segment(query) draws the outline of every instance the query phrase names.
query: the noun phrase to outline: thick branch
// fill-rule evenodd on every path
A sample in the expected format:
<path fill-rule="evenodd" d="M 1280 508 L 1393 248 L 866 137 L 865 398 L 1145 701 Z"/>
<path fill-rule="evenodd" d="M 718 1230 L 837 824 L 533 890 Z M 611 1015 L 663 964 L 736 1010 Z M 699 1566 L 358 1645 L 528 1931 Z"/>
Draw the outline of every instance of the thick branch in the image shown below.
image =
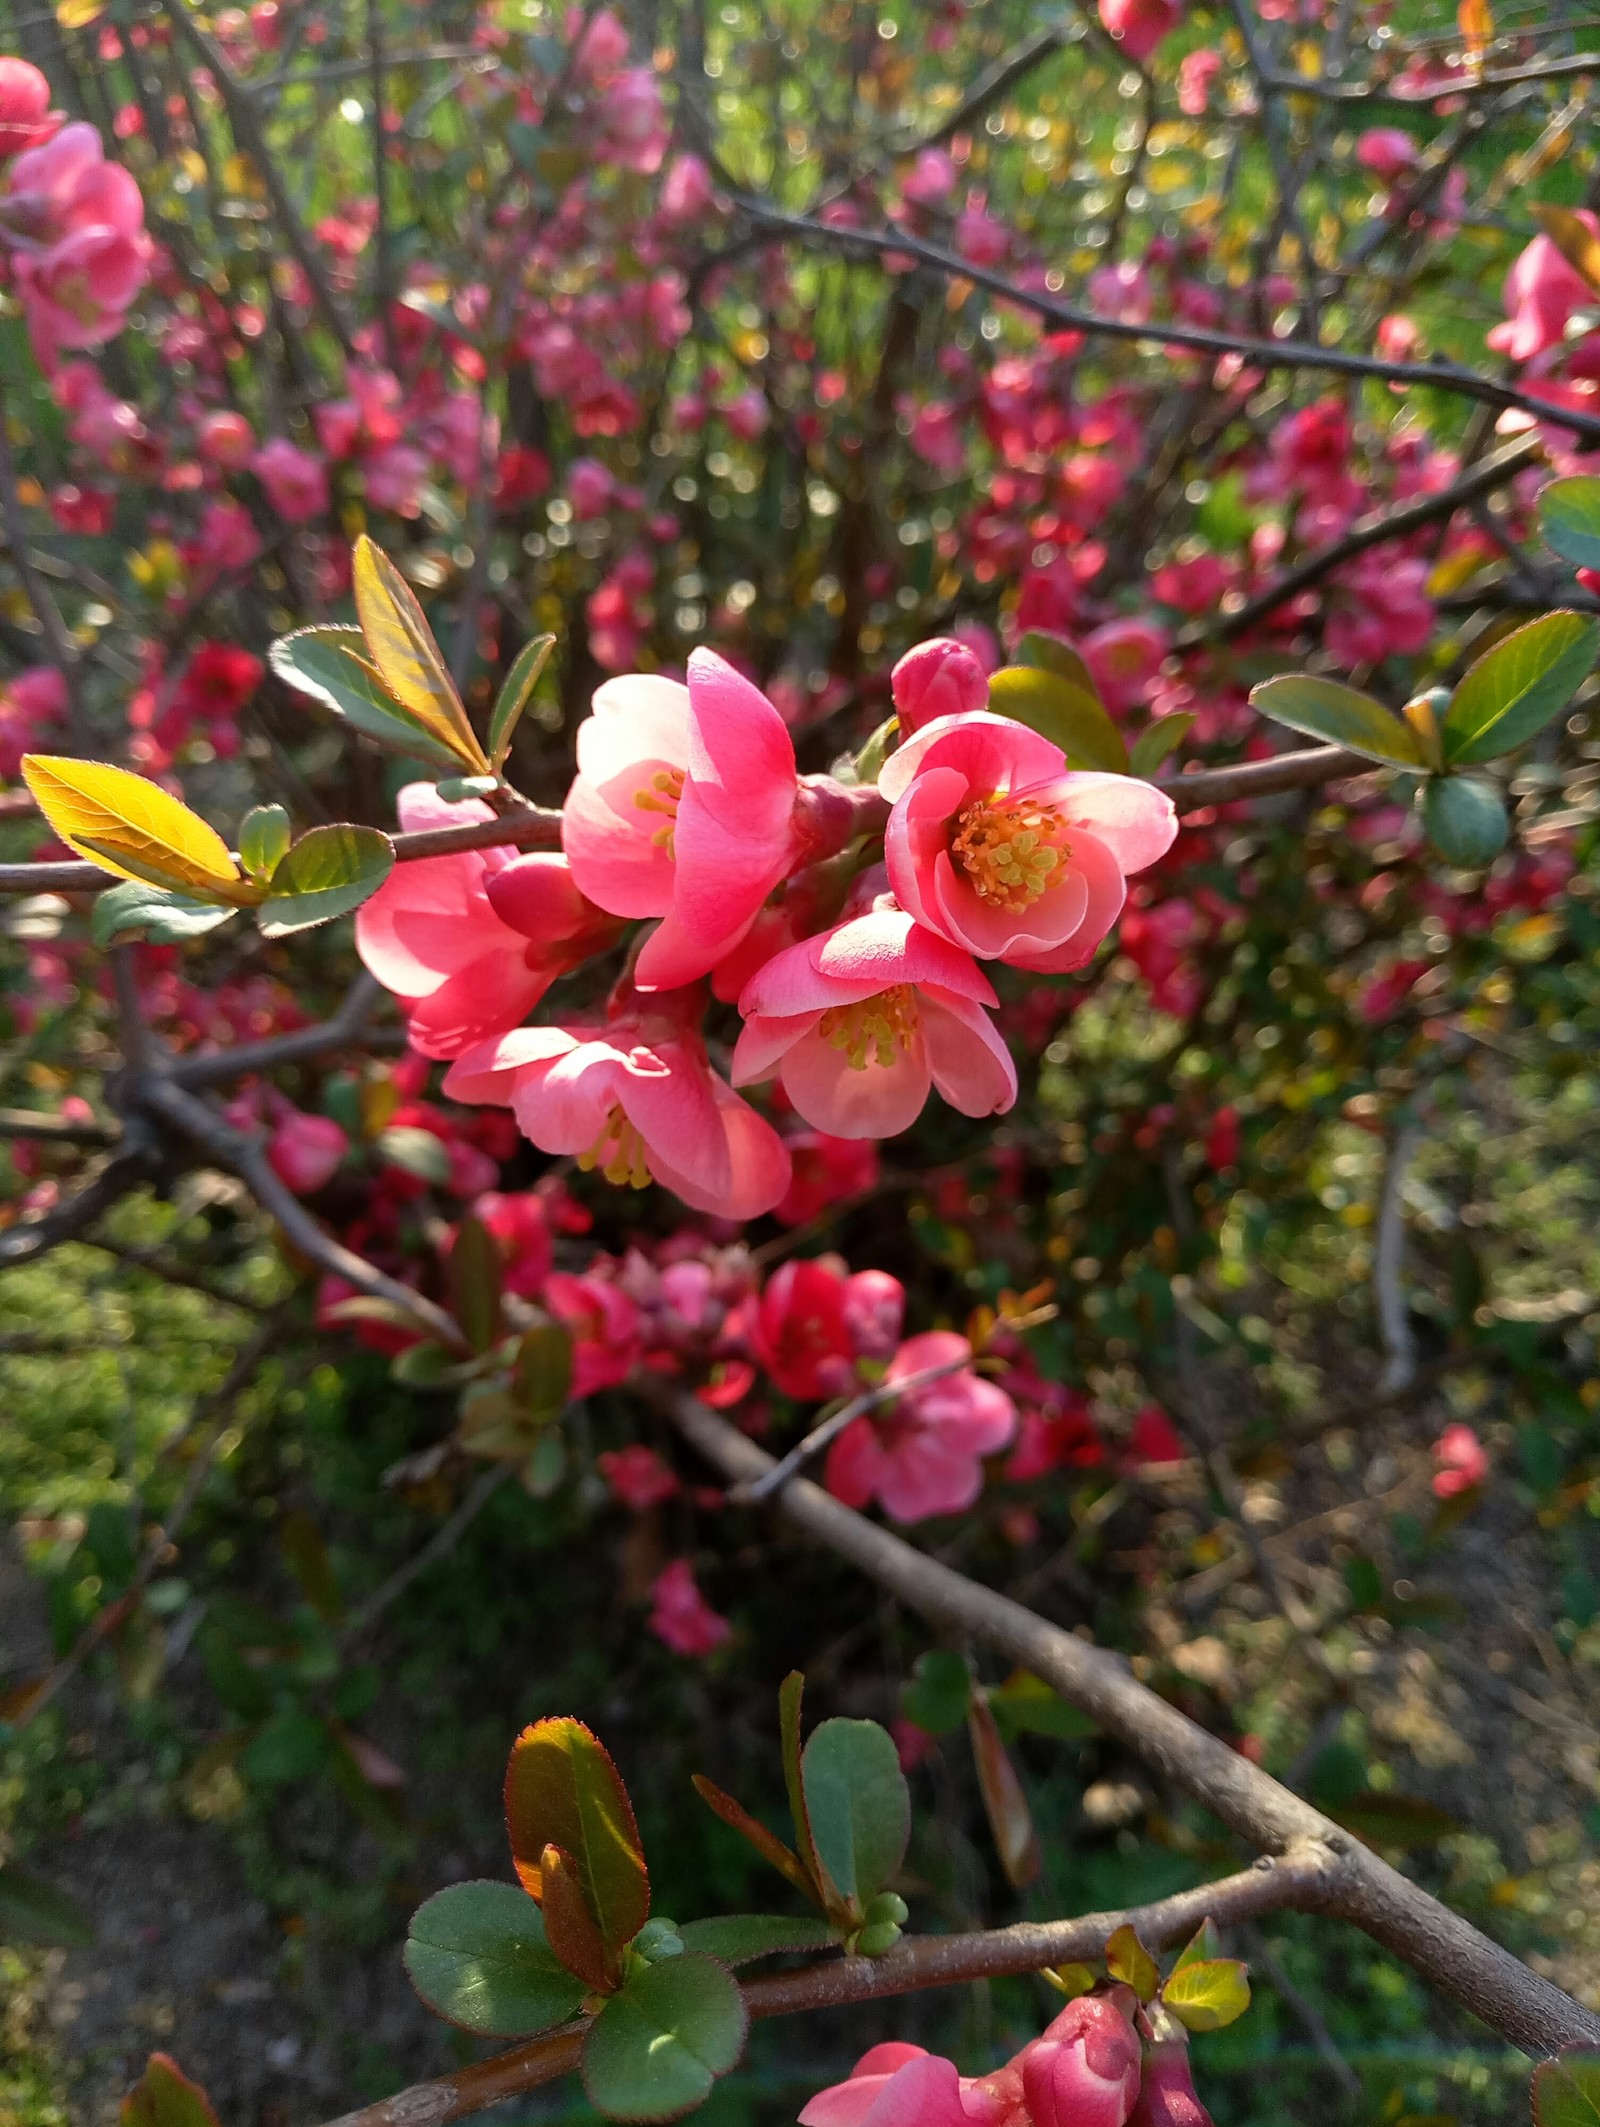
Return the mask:
<path fill-rule="evenodd" d="M 779 1508 L 787 1517 L 920 1614 L 987 1644 L 1041 1677 L 1242 1836 L 1266 1851 L 1284 1854 L 1311 1846 L 1342 1858 L 1322 1908 L 1352 1922 L 1507 2039 L 1536 2057 L 1570 2043 L 1600 2043 L 1600 2019 L 1354 1841 L 1348 1833 L 1133 1678 L 1125 1662 L 938 1563 L 804 1480 L 792 1480 L 780 1495 Z M 729 1479 L 746 1485 L 771 1467 L 771 1457 L 692 1396 L 651 1388 L 678 1431 Z"/>
<path fill-rule="evenodd" d="M 1264 1860 L 1248 1871 L 1144 1907 L 957 1936 L 908 1939 L 882 1958 L 843 1957 L 742 1982 L 749 2013 L 756 2018 L 801 2013 L 1096 1958 L 1119 1925 L 1132 1924 L 1148 1947 L 1161 1948 L 1187 1939 L 1208 1916 L 1224 1927 L 1288 1908 L 1316 1909 L 1323 1903 L 1336 1866 L 1321 1849 L 1310 1848 L 1276 1861 Z M 584 2026 L 569 2026 L 490 2059 L 343 2116 L 329 2127 L 437 2127 L 569 2074 L 578 2066 Z"/>
<path fill-rule="evenodd" d="M 80 1121 L 31 1109 L 0 1109 L 0 1138 L 28 1138 L 44 1143 L 59 1143 L 103 1148 L 116 1143 L 120 1134 L 116 1128 L 93 1120 Z"/>

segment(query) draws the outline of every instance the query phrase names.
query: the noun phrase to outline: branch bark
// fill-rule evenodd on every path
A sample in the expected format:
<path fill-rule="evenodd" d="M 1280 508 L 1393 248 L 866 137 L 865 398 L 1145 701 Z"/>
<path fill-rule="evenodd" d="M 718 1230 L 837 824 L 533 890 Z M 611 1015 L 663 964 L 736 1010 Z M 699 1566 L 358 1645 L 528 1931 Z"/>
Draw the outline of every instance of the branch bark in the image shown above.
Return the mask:
<path fill-rule="evenodd" d="M 1338 1858 L 1319 1908 L 1353 1923 L 1513 2044 L 1540 2058 L 1570 2044 L 1600 2044 L 1600 2018 L 1357 1843 L 1348 1833 L 1134 1679 L 1123 1661 L 933 1560 L 802 1479 L 787 1484 L 776 1503 L 786 1517 L 918 1613 L 989 1645 L 1039 1676 L 1252 1844 L 1272 1855 L 1317 1850 Z M 734 1484 L 747 1484 L 768 1470 L 773 1458 L 693 1397 L 646 1383 L 645 1387 L 685 1439 Z"/>

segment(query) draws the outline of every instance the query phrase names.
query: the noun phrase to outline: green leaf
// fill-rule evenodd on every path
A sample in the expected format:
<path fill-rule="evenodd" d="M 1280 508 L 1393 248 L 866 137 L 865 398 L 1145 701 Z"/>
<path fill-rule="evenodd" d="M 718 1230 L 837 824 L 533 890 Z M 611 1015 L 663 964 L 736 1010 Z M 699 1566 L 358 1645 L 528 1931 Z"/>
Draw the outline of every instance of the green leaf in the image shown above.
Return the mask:
<path fill-rule="evenodd" d="M 451 1886 L 426 1901 L 413 1916 L 404 1953 L 406 1969 L 418 1994 L 436 2013 L 462 2028 L 484 2036 L 508 2038 L 534 2035 L 576 2015 L 584 1994 L 583 1983 L 562 1968 L 549 1948 L 539 1906 L 521 1889 L 500 1882 L 474 1881 Z"/>
<path fill-rule="evenodd" d="M 910 1830 L 910 1795 L 892 1739 L 880 1725 L 866 1720 L 830 1719 L 811 1734 L 801 1759 L 802 1791 L 817 1855 L 840 1892 L 864 1905 L 894 1876 L 904 1858 Z"/>
<path fill-rule="evenodd" d="M 1554 2059 L 1543 2061 L 1535 2069 L 1532 2082 L 1532 2107 L 1535 2127 L 1600 2127 L 1600 2048 L 1569 2047 Z"/>
<path fill-rule="evenodd" d="M 773 1915 L 733 1914 L 683 1924 L 678 1931 L 686 1951 L 707 1955 L 733 1968 L 778 1952 L 820 1949 L 834 1946 L 839 1938 L 836 1930 L 820 1915 L 793 1917 Z"/>
<path fill-rule="evenodd" d="M 391 1125 L 380 1132 L 374 1142 L 374 1149 L 380 1160 L 435 1186 L 441 1186 L 449 1181 L 451 1173 L 450 1154 L 442 1139 L 433 1132 L 415 1125 Z"/>
<path fill-rule="evenodd" d="M 502 1308 L 503 1259 L 498 1242 L 478 1218 L 468 1213 L 459 1223 L 449 1257 L 448 1272 L 454 1313 L 474 1353 L 487 1352 L 502 1335 Z"/>
<path fill-rule="evenodd" d="M 531 700 L 557 639 L 552 633 L 533 639 L 521 650 L 510 668 L 491 713 L 488 729 L 488 752 L 491 764 L 497 771 L 508 755 L 516 727 Z"/>
<path fill-rule="evenodd" d="M 869 786 L 876 783 L 892 745 L 899 733 L 899 715 L 892 714 L 875 729 L 855 756 L 854 765 L 856 779 L 859 784 Z"/>
<path fill-rule="evenodd" d="M 987 1695 L 1003 1734 L 1031 1733 L 1068 1741 L 1079 1741 L 1098 1732 L 1093 1721 L 1053 1690 L 1043 1679 L 1019 1669 Z"/>
<path fill-rule="evenodd" d="M 1536 500 L 1544 535 L 1551 548 L 1578 567 L 1600 568 L 1600 477 L 1589 475 L 1558 479 L 1543 487 Z"/>
<path fill-rule="evenodd" d="M 1304 674 L 1285 674 L 1266 680 L 1252 689 L 1249 700 L 1261 713 L 1290 728 L 1388 765 L 1414 768 L 1425 765 L 1421 744 L 1412 729 L 1369 695 L 1338 682 Z"/>
<path fill-rule="evenodd" d="M 363 533 L 352 547 L 352 590 L 368 655 L 394 699 L 472 774 L 486 773 L 489 766 L 428 623 L 408 583 L 388 555 Z"/>
<path fill-rule="evenodd" d="M 553 1717 L 533 1724 L 518 1737 L 508 1764 L 504 1800 L 513 1856 L 520 1880 L 536 1897 L 542 1894 L 541 1863 L 545 1848 L 553 1845 L 570 1857 L 590 1911 L 608 1949 L 614 1952 L 634 1938 L 649 1916 L 649 1882 L 632 1806 L 620 1775 L 600 1742 L 582 1723 L 567 1717 Z"/>
<path fill-rule="evenodd" d="M 1128 758 L 1123 739 L 1096 696 L 1061 673 L 1028 666 L 1012 666 L 997 671 L 989 681 L 989 706 L 994 712 L 1024 724 L 1060 747 L 1072 767 L 1111 773 L 1127 773 Z"/>
<path fill-rule="evenodd" d="M 511 1392 L 518 1405 L 532 1418 L 543 1421 L 560 1415 L 571 1394 L 573 1363 L 571 1332 L 558 1320 L 531 1326 L 520 1338 L 511 1376 Z"/>
<path fill-rule="evenodd" d="M 319 1768 L 329 1753 L 329 1738 L 324 1722 L 309 1712 L 287 1711 L 274 1716 L 259 1731 L 241 1755 L 241 1768 L 254 1780 L 266 1785 L 279 1785 L 309 1776 Z"/>
<path fill-rule="evenodd" d="M 1159 767 L 1182 743 L 1196 720 L 1194 712 L 1183 711 L 1156 719 L 1149 724 L 1136 740 L 1131 751 L 1129 764 L 1131 773 L 1142 778 L 1150 778 Z"/>
<path fill-rule="evenodd" d="M 254 808 L 243 819 L 239 833 L 239 853 L 246 871 L 265 884 L 288 849 L 291 841 L 290 818 L 286 808 L 273 804 Z"/>
<path fill-rule="evenodd" d="M 1208 1916 L 1179 1955 L 1174 1966 L 1174 1973 L 1194 1963 L 1216 1959 L 1220 1955 L 1221 1939 L 1214 1922 Z"/>
<path fill-rule="evenodd" d="M 119 2117 L 122 2127 L 218 2127 L 217 2116 L 203 2087 L 183 2074 L 172 2057 L 158 2051 L 150 2056 L 141 2079 L 122 2100 Z"/>
<path fill-rule="evenodd" d="M 392 697 L 378 673 L 365 658 L 365 639 L 359 627 L 326 625 L 302 629 L 276 640 L 269 652 L 269 664 L 284 684 L 335 712 L 366 737 L 387 748 L 448 769 L 460 766 L 456 752 L 442 743 Z"/>
<path fill-rule="evenodd" d="M 1347 1797 L 1328 1813 L 1371 1846 L 1402 1849 L 1431 1844 L 1462 1830 L 1461 1822 L 1437 1805 L 1419 1798 L 1387 1790 L 1364 1789 Z"/>
<path fill-rule="evenodd" d="M 1215 2030 L 1234 2022 L 1249 2007 L 1250 1993 L 1245 1965 L 1233 1959 L 1198 1959 L 1174 1969 L 1162 1989 L 1162 2002 L 1190 2031 Z"/>
<path fill-rule="evenodd" d="M 498 776 L 493 775 L 459 776 L 443 778 L 436 785 L 438 796 L 451 803 L 472 799 L 487 799 L 500 787 Z"/>
<path fill-rule="evenodd" d="M 237 912 L 235 906 L 176 894 L 139 880 L 127 880 L 97 896 L 90 924 L 94 943 L 102 948 L 137 935 L 153 943 L 181 942 L 211 932 Z"/>
<path fill-rule="evenodd" d="M 1064 637 L 1045 630 L 1030 630 L 1023 635 L 1017 646 L 1016 664 L 1023 667 L 1055 673 L 1098 702 L 1100 698 L 1098 687 L 1087 663 L 1078 650 Z"/>
<path fill-rule="evenodd" d="M 957 1729 L 965 1719 L 972 1681 L 968 1663 L 961 1655 L 946 1649 L 932 1649 L 920 1656 L 914 1665 L 912 1679 L 901 1689 L 900 1710 L 903 1717 L 930 1735 L 942 1735 Z"/>
<path fill-rule="evenodd" d="M 0 1864 L 0 1941 L 54 1947 L 70 1947 L 90 1944 L 96 1939 L 93 1921 L 74 1899 L 41 1876 L 13 1861 Z"/>
<path fill-rule="evenodd" d="M 796 1850 L 806 1876 L 809 1894 L 817 1897 L 826 1909 L 832 1901 L 834 1887 L 818 1857 L 810 1826 L 802 1772 L 802 1712 L 804 1689 L 803 1671 L 790 1671 L 779 1688 L 780 1746 L 786 1792 L 796 1836 Z"/>
<path fill-rule="evenodd" d="M 1131 1925 L 1124 1922 L 1112 1935 L 1106 1944 L 1105 1961 L 1110 1976 L 1131 1986 L 1142 2002 L 1150 2002 L 1160 1987 L 1159 1968 Z"/>
<path fill-rule="evenodd" d="M 1471 667 L 1456 690 L 1443 724 L 1444 755 L 1449 765 L 1465 765 L 1494 758 L 1522 744 L 1562 711 L 1592 669 L 1600 642 L 1600 621 L 1560 609 L 1536 619 L 1502 638 Z"/>
<path fill-rule="evenodd" d="M 1490 864 L 1508 840 L 1510 822 L 1504 801 L 1497 789 L 1473 777 L 1456 775 L 1430 777 L 1423 794 L 1422 817 L 1429 840 L 1446 860 L 1459 868 L 1475 870 Z"/>
<path fill-rule="evenodd" d="M 323 923 L 358 908 L 373 895 L 389 876 L 395 861 L 393 845 L 382 831 L 366 826 L 335 824 L 312 828 L 284 856 L 274 872 L 270 888 L 256 915 L 263 935 L 275 937 Z"/>
<path fill-rule="evenodd" d="M 643 1967 L 603 2006 L 588 2035 L 583 2054 L 583 2080 L 590 2101 L 605 2117 L 625 2121 L 668 2121 L 702 2104 L 718 2078 L 735 2066 L 743 2050 L 748 2018 L 741 1991 L 729 1973 L 706 1955 L 686 1955 Z"/>

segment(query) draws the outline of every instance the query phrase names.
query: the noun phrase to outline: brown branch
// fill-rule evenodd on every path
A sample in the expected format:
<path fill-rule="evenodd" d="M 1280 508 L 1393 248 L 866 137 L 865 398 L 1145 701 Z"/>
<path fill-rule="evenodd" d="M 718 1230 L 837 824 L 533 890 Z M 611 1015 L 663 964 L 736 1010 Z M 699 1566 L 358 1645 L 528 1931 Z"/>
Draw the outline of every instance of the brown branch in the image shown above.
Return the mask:
<path fill-rule="evenodd" d="M 1404 505 L 1318 549 L 1236 609 L 1180 631 L 1172 646 L 1180 653 L 1208 642 L 1232 640 L 1336 568 L 1374 546 L 1396 539 L 1431 523 L 1451 517 L 1459 509 L 1508 482 L 1543 454 L 1538 438 L 1525 438 L 1490 457 L 1448 488 Z"/>
<path fill-rule="evenodd" d="M 31 1109 L 0 1109 L 0 1138 L 31 1138 L 41 1142 L 70 1144 L 104 1148 L 116 1143 L 121 1133 L 116 1128 L 93 1120 L 79 1121 Z"/>
<path fill-rule="evenodd" d="M 469 1349 L 457 1324 L 436 1304 L 350 1250 L 324 1230 L 275 1173 L 260 1143 L 233 1129 L 207 1105 L 166 1076 L 153 1075 L 135 1085 L 131 1095 L 138 1105 L 194 1143 L 215 1163 L 243 1180 L 269 1215 L 276 1220 L 293 1247 L 324 1269 L 371 1297 L 383 1299 L 408 1314 L 420 1330 L 458 1353 Z"/>
<path fill-rule="evenodd" d="M 1036 1674 L 1252 1844 L 1277 1855 L 1314 1848 L 1340 1859 L 1320 1908 L 1353 1923 L 1512 2043 L 1541 2058 L 1567 2044 L 1600 2042 L 1599 2018 L 1360 1845 L 1336 1824 L 1133 1678 L 1125 1662 L 942 1565 L 804 1480 L 793 1480 L 780 1495 L 778 1511 L 918 1613 L 987 1645 Z M 733 1483 L 747 1483 L 771 1466 L 771 1457 L 692 1396 L 642 1383 L 682 1435 Z"/>
<path fill-rule="evenodd" d="M 1143 1907 L 948 1937 L 911 1938 L 881 1958 L 841 1957 L 741 1983 L 750 2016 L 764 2018 L 881 1999 L 993 1977 L 1020 1975 L 1063 1963 L 1098 1958 L 1118 1926 L 1132 1924 L 1148 1947 L 1162 1948 L 1187 1939 L 1207 1917 L 1226 1927 L 1286 1909 L 1319 1909 L 1338 1868 L 1320 1847 L 1308 1847 L 1277 1860 L 1264 1859 L 1248 1870 Z M 571 2025 L 452 2074 L 339 2117 L 330 2127 L 439 2127 L 576 2070 L 586 2025 Z"/>
<path fill-rule="evenodd" d="M 125 1132 L 123 1146 L 73 1195 L 36 1219 L 16 1223 L 0 1231 L 0 1266 L 27 1261 L 66 1241 L 81 1236 L 149 1174 L 153 1150 L 148 1131 Z"/>
<path fill-rule="evenodd" d="M 174 1082 L 190 1090 L 305 1061 L 314 1060 L 360 1039 L 369 1016 L 384 993 L 378 981 L 364 970 L 353 982 L 343 1002 L 327 1021 L 280 1035 L 176 1061 L 169 1072 Z"/>
<path fill-rule="evenodd" d="M 1287 754 L 1234 767 L 1188 773 L 1162 786 L 1173 799 L 1180 817 L 1218 805 L 1300 790 L 1374 770 L 1375 764 L 1364 757 L 1331 745 Z"/>
<path fill-rule="evenodd" d="M 1473 399 L 1499 409 L 1517 408 L 1585 437 L 1600 437 L 1600 416 L 1579 413 L 1448 362 L 1393 363 L 1296 339 L 1266 339 L 1209 328 L 1153 320 L 1138 324 L 1106 318 L 1015 282 L 939 246 L 896 229 L 880 231 L 824 224 L 802 214 L 788 212 L 747 194 L 735 192 L 734 206 L 758 227 L 840 250 L 909 257 L 955 281 L 964 281 L 1045 320 L 1055 330 L 1073 330 L 1091 336 L 1180 348 L 1199 353 L 1237 356 L 1265 370 L 1308 370 L 1399 384 L 1407 388 L 1431 387 Z"/>

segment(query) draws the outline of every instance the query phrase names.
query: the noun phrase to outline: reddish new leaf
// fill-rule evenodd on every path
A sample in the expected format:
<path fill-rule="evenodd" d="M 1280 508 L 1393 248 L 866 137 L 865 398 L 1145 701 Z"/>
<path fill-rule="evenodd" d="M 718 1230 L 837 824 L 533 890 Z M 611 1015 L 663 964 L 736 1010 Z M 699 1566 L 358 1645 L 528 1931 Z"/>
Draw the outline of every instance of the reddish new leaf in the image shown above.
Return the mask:
<path fill-rule="evenodd" d="M 719 1818 L 741 1834 L 761 1856 L 809 1899 L 818 1902 L 816 1889 L 802 1861 L 792 1850 L 732 1797 L 702 1775 L 694 1775 L 693 1785 L 701 1797 Z"/>
<path fill-rule="evenodd" d="M 1012 1887 L 1021 1889 L 1031 1884 L 1041 1872 L 1043 1855 L 1025 1792 L 1002 1738 L 987 1699 L 981 1691 L 974 1690 L 968 1701 L 968 1725 L 982 1797 L 1002 1867 Z"/>
<path fill-rule="evenodd" d="M 141 2079 L 120 2103 L 120 2127 L 219 2127 L 217 2116 L 202 2086 L 183 2075 L 176 2062 L 166 2053 L 156 2052 L 150 2056 Z"/>
<path fill-rule="evenodd" d="M 541 1856 L 539 1900 L 542 1905 L 545 1933 L 549 1946 L 562 1965 L 594 1991 L 610 1991 L 615 1983 L 606 1943 L 589 1909 L 572 1857 L 550 1844 Z"/>
<path fill-rule="evenodd" d="M 571 1717 L 554 1717 L 534 1724 L 521 1733 L 512 1751 L 505 1784 L 505 1808 L 512 1852 L 519 1877 L 535 1900 L 543 1897 L 542 1856 L 553 1845 L 569 1856 L 589 1912 L 609 1952 L 616 1952 L 636 1935 L 649 1915 L 649 1882 L 634 1813 L 623 1782 L 607 1752 L 589 1729 Z"/>

